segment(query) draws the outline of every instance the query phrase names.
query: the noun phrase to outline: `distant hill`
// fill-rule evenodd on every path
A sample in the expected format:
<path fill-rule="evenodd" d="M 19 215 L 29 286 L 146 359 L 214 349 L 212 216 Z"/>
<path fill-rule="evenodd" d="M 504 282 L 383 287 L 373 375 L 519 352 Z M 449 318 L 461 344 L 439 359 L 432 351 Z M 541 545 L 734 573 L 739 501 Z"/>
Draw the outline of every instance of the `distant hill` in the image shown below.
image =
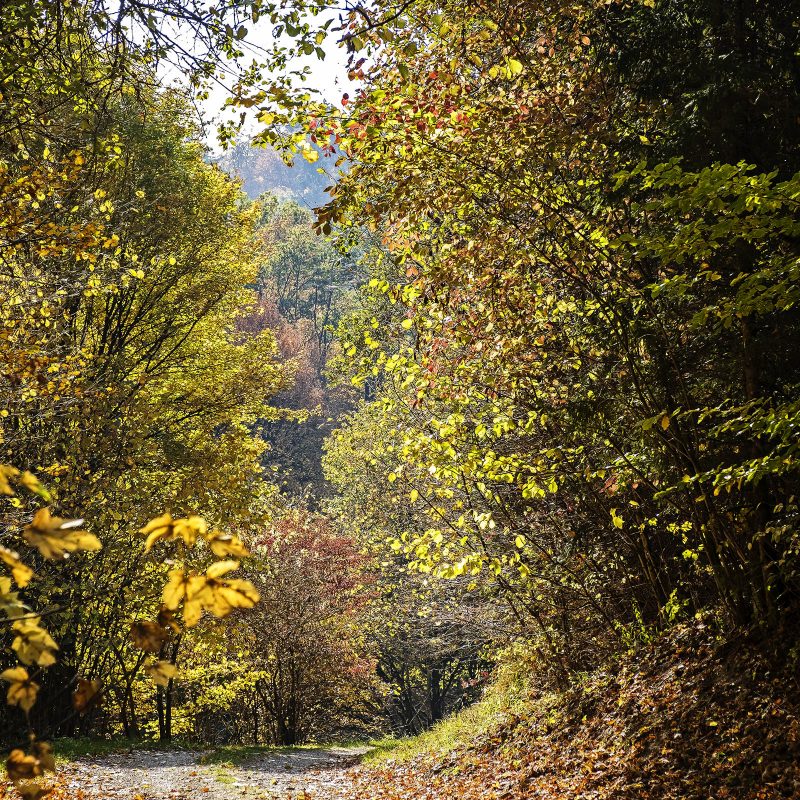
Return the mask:
<path fill-rule="evenodd" d="M 325 204 L 329 198 L 322 189 L 332 184 L 332 180 L 328 175 L 319 173 L 317 168 L 330 166 L 323 157 L 313 165 L 298 155 L 292 167 L 287 166 L 279 154 L 271 147 L 253 147 L 247 142 L 238 144 L 214 160 L 222 169 L 242 180 L 244 190 L 250 198 L 254 199 L 264 192 L 270 192 L 282 200 L 292 199 L 301 204 L 312 208 Z"/>

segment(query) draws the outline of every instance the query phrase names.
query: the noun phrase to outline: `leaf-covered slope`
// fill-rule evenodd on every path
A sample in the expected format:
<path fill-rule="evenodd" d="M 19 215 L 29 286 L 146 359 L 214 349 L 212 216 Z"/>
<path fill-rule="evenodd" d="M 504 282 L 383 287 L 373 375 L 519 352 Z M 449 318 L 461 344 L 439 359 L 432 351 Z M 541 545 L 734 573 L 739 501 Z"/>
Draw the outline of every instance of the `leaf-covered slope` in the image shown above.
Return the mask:
<path fill-rule="evenodd" d="M 524 712 L 509 713 L 506 721 L 466 741 L 444 756 L 420 755 L 409 760 L 395 760 L 361 774 L 353 796 L 387 800 L 530 798 L 644 800 L 731 798 L 746 800 L 800 797 L 800 694 L 796 678 L 796 652 L 742 642 L 736 647 L 718 648 L 708 630 L 699 625 L 683 629 L 563 693 L 535 696 Z"/>

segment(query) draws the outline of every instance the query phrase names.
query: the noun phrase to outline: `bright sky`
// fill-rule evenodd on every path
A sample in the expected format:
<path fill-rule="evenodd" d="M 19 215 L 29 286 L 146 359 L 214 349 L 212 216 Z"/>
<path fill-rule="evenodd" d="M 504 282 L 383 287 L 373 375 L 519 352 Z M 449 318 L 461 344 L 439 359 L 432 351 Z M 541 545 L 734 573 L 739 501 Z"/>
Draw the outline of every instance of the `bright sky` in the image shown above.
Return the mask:
<path fill-rule="evenodd" d="M 338 104 L 344 91 L 352 93 L 352 85 L 347 76 L 345 49 L 339 46 L 337 41 L 339 34 L 330 34 L 321 45 L 327 56 L 322 61 L 315 55 L 298 58 L 293 63 L 294 68 L 309 67 L 310 77 L 303 85 L 320 92 L 327 101 Z M 218 149 L 214 122 L 227 112 L 221 110 L 226 97 L 226 90 L 222 85 L 212 89 L 209 99 L 203 102 L 199 109 L 206 123 L 207 143 L 213 149 Z M 272 33 L 272 26 L 268 19 L 262 19 L 255 26 L 250 24 L 246 42 L 254 47 L 254 58 L 259 54 L 257 48 L 271 48 L 275 42 Z M 164 67 L 163 76 L 166 82 L 180 82 L 181 78 L 174 67 Z M 258 123 L 253 122 L 248 124 L 242 135 L 255 133 L 258 129 Z M 314 24 L 322 24 L 325 18 L 317 17 Z M 191 51 L 191 42 L 186 42 L 184 46 Z M 237 118 L 241 110 L 237 109 L 232 115 Z M 291 40 L 285 37 L 282 42 L 289 44 Z"/>

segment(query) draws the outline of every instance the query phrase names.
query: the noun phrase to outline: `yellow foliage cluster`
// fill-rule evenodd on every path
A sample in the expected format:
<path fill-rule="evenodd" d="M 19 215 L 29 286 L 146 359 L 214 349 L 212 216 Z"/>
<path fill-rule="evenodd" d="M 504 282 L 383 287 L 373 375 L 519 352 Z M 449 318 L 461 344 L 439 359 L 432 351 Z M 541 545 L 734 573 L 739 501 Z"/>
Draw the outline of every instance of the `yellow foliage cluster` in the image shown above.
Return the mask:
<path fill-rule="evenodd" d="M 238 608 L 251 608 L 259 599 L 258 590 L 247 580 L 222 577 L 239 568 L 239 561 L 219 560 L 199 574 L 182 568 L 172 569 L 163 592 L 163 605 L 157 621 L 136 620 L 131 626 L 130 638 L 138 648 L 150 653 L 160 653 L 172 633 L 179 633 L 182 629 L 173 612 L 182 607 L 183 626 L 196 626 L 204 610 L 219 618 Z M 26 608 L 12 587 L 12 580 L 20 587 L 27 585 L 35 575 L 14 551 L 3 547 L 0 558 L 11 572 L 12 578 L 0 575 L 0 605 L 15 634 L 12 646 L 21 664 L 0 673 L 0 679 L 8 683 L 7 703 L 20 708 L 27 716 L 35 704 L 40 686 L 34 679 L 38 671 L 55 664 L 58 645 L 41 624 L 41 617 Z M 45 559 L 59 559 L 80 551 L 97 551 L 102 547 L 98 538 L 80 528 L 84 520 L 69 520 L 52 515 L 48 507 L 37 509 L 21 538 Z M 166 513 L 149 522 L 140 532 L 146 536 L 145 551 L 149 552 L 156 542 L 177 541 L 184 552 L 203 539 L 215 555 L 248 555 L 247 548 L 238 536 L 208 529 L 204 519 L 195 515 L 177 519 Z M 54 767 L 50 745 L 36 741 L 31 733 L 32 745 L 30 754 L 16 748 L 7 761 L 7 774 L 24 797 L 36 797 L 40 787 L 34 780 Z M 82 713 L 98 700 L 102 690 L 100 680 L 79 679 L 73 697 L 73 706 Z M 174 663 L 161 659 L 148 664 L 143 668 L 156 684 L 166 686 L 178 673 Z M 22 473 L 8 465 L 0 465 L 0 475 L 22 483 Z M 23 484 L 41 494 L 46 491 L 31 474 Z M 7 480 L 3 493 L 14 496 L 14 490 Z M 33 675 L 22 664 L 36 668 Z"/>
<path fill-rule="evenodd" d="M 202 573 L 189 570 L 184 566 L 171 569 L 162 596 L 162 607 L 157 621 L 138 620 L 132 623 L 130 635 L 136 647 L 150 653 L 160 653 L 172 632 L 179 633 L 182 627 L 173 613 L 182 608 L 183 627 L 190 628 L 196 626 L 205 610 L 219 618 L 224 617 L 237 608 L 252 608 L 259 599 L 259 592 L 248 580 L 222 577 L 239 568 L 239 561 L 221 560 L 212 564 Z M 245 556 L 250 554 L 239 536 L 209 529 L 204 519 L 195 515 L 176 519 L 168 512 L 149 522 L 140 532 L 146 537 L 145 549 L 148 553 L 156 542 L 176 542 L 184 553 L 195 546 L 199 539 L 204 540 L 216 556 L 234 555 Z M 146 671 L 156 683 L 165 686 L 178 674 L 175 665 L 162 659 L 146 666 Z"/>

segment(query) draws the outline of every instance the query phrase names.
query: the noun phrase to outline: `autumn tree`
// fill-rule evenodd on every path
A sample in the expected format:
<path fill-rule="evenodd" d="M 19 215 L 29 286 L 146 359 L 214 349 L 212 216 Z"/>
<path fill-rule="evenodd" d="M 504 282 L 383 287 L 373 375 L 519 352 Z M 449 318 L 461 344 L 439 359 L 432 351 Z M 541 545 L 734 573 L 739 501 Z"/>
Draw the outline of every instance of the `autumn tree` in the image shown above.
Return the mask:
<path fill-rule="evenodd" d="M 422 514 L 396 540 L 417 566 L 451 577 L 466 575 L 504 591 L 561 677 L 618 648 L 622 630 L 663 624 L 712 606 L 731 624 L 773 626 L 792 609 L 797 581 L 794 476 L 797 464 L 792 434 L 797 404 L 796 313 L 796 125 L 786 100 L 797 95 L 796 30 L 786 23 L 786 3 L 722 7 L 719 3 L 483 4 L 417 2 L 350 14 L 344 31 L 362 87 L 338 109 L 312 107 L 311 135 L 353 166 L 342 174 L 332 202 L 320 212 L 320 230 L 376 231 L 382 242 L 372 250 L 373 292 L 385 295 L 384 312 L 353 327 L 344 350 L 362 363 L 354 378 L 377 387 L 383 424 L 403 427 L 366 460 L 382 464 L 384 484 L 404 486 L 407 504 Z M 675 58 L 664 60 L 655 42 L 667 41 Z"/>
<path fill-rule="evenodd" d="M 258 210 L 246 208 L 236 186 L 203 159 L 204 153 L 183 97 L 161 95 L 147 61 L 132 56 L 123 70 L 112 52 L 84 34 L 82 8 L 71 9 L 58 32 L 13 4 L 3 8 L 3 23 L 16 26 L 20 38 L 3 54 L 4 86 L 2 112 L 10 130 L 3 142 L 2 291 L 9 301 L 2 311 L 4 403 L 0 434 L 9 463 L 36 471 L 46 485 L 53 514 L 85 518 L 106 546 L 94 559 L 48 552 L 31 560 L 38 580 L 25 591 L 25 609 L 46 609 L 54 657 L 37 677 L 39 701 L 26 712 L 39 735 L 92 729 L 91 713 L 78 719 L 71 695 L 81 682 L 102 683 L 107 707 L 116 708 L 126 731 L 136 727 L 134 682 L 145 661 L 130 639 L 130 619 L 157 611 L 166 569 L 143 554 L 137 530 L 159 509 L 204 510 L 210 523 L 228 522 L 240 529 L 263 524 L 270 494 L 259 463 L 263 445 L 250 434 L 252 423 L 273 413 L 267 398 L 286 382 L 270 332 L 244 334 L 235 323 L 256 297 L 246 286 L 255 279 L 259 245 L 253 233 Z M 3 537 L 10 546 L 37 508 L 20 492 L 2 510 Z M 24 728 L 13 709 L 2 733 L 18 744 Z M 40 48 L 24 48 L 25 36 L 41 38 Z"/>
<path fill-rule="evenodd" d="M 268 329 L 273 333 L 282 359 L 291 375 L 291 383 L 273 398 L 274 405 L 299 412 L 294 417 L 287 415 L 281 420 L 267 419 L 261 429 L 269 447 L 263 458 L 266 467 L 275 471 L 275 480 L 285 493 L 305 499 L 313 506 L 326 491 L 320 465 L 322 441 L 332 428 L 332 422 L 351 407 L 355 392 L 352 388 L 331 385 L 326 375 L 329 358 L 338 351 L 335 333 L 342 315 L 350 308 L 358 269 L 351 256 L 337 250 L 330 238 L 321 237 L 314 231 L 312 213 L 294 202 L 280 202 L 274 196 L 266 195 L 261 198 L 258 228 L 262 252 L 257 283 L 258 305 L 238 323 L 243 330 L 254 331 Z"/>
<path fill-rule="evenodd" d="M 374 677 L 374 665 L 359 629 L 359 612 L 365 601 L 363 583 L 368 581 L 363 560 L 352 540 L 334 530 L 325 518 L 297 510 L 277 519 L 269 531 L 255 540 L 258 570 L 250 575 L 263 599 L 256 612 L 248 616 L 249 650 L 261 674 L 254 686 L 270 741 L 284 746 L 305 742 L 312 736 L 368 728 L 372 723 L 379 689 Z"/>
<path fill-rule="evenodd" d="M 379 404 L 365 404 L 343 421 L 341 427 L 326 441 L 323 462 L 326 476 L 336 491 L 326 502 L 326 512 L 349 529 L 371 562 L 375 577 L 370 597 L 362 616 L 363 635 L 371 644 L 377 660 L 377 673 L 386 686 L 384 711 L 394 732 L 409 736 L 425 730 L 451 712 L 475 699 L 483 685 L 482 675 L 492 668 L 493 652 L 512 636 L 513 627 L 509 605 L 476 589 L 469 578 L 446 580 L 430 571 L 414 570 L 398 542 L 409 531 L 419 530 L 426 522 L 424 512 L 409 504 L 407 489 L 392 472 L 387 485 L 385 476 L 394 463 L 393 452 L 409 423 L 400 413 L 384 413 Z"/>

